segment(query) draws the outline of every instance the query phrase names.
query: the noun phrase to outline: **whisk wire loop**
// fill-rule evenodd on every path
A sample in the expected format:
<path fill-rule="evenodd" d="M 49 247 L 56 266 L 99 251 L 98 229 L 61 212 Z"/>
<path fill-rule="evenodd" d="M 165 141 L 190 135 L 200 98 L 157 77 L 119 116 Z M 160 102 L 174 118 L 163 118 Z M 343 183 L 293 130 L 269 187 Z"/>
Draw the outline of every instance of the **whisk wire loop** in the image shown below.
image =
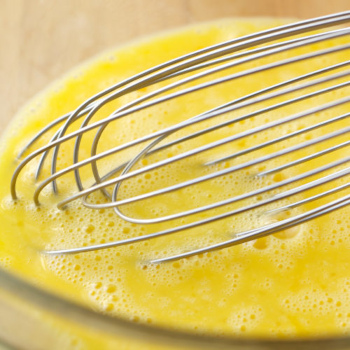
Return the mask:
<path fill-rule="evenodd" d="M 93 210 L 102 209 L 112 209 L 122 219 L 138 225 L 155 224 L 189 218 L 190 222 L 182 221 L 166 229 L 117 241 L 76 248 L 45 251 L 46 254 L 73 254 L 115 247 L 170 235 L 202 226 L 262 208 L 265 216 L 297 209 L 310 204 L 309 209 L 283 219 L 239 232 L 231 232 L 234 236 L 221 242 L 150 261 L 156 263 L 184 258 L 232 246 L 260 238 L 301 224 L 340 209 L 350 204 L 350 194 L 341 194 L 350 187 L 350 182 L 345 180 L 350 176 L 349 157 L 334 160 L 268 185 L 193 208 L 153 218 L 136 218 L 121 211 L 121 207 L 161 196 L 230 174 L 255 167 L 286 156 L 293 156 L 287 162 L 255 171 L 256 180 L 289 169 L 299 169 L 304 163 L 329 156 L 350 145 L 350 140 L 344 139 L 350 133 L 350 128 L 339 124 L 348 120 L 350 113 L 339 113 L 337 108 L 350 105 L 350 96 L 339 98 L 337 94 L 350 86 L 350 60 L 330 64 L 310 71 L 272 84 L 233 99 L 176 123 L 98 153 L 98 147 L 103 134 L 112 123 L 155 106 L 241 79 L 253 77 L 261 73 L 303 62 L 311 62 L 317 58 L 320 62 L 350 49 L 350 41 L 343 40 L 342 44 L 331 45 L 326 49 L 314 49 L 323 42 L 350 37 L 350 27 L 345 27 L 329 30 L 329 28 L 350 22 L 350 10 L 269 29 L 210 46 L 157 65 L 113 85 L 90 97 L 74 110 L 54 120 L 36 134 L 18 154 L 19 163 L 13 174 L 11 182 L 11 195 L 14 200 L 18 199 L 17 188 L 19 177 L 25 166 L 35 158 L 39 158 L 34 177 L 39 181 L 45 165 L 49 163 L 49 174 L 36 187 L 33 197 L 34 204 L 40 205 L 40 196 L 43 190 L 51 184 L 55 194 L 59 190 L 57 180 L 72 172 L 77 190 L 62 199 L 57 205 L 59 209 L 63 209 L 75 200 L 81 199 L 84 206 Z M 265 141 L 209 159 L 203 163 L 204 174 L 190 179 L 126 198 L 119 198 L 124 181 L 199 155 L 226 145 L 303 120 L 312 115 L 327 115 L 334 115 L 283 134 L 278 134 Z M 191 140 L 198 141 L 203 136 L 225 128 L 239 125 L 251 119 L 261 123 L 244 130 L 238 129 L 230 134 L 146 165 L 141 165 L 141 160 Z M 263 122 L 263 116 L 271 112 L 280 112 L 303 101 L 312 101 L 322 96 L 334 96 L 332 100 L 300 112 Z M 129 160 L 114 165 L 105 173 L 101 172 L 100 161 L 124 151 L 137 149 Z M 146 92 L 115 109 L 111 113 L 99 120 L 94 119 L 108 105 L 142 89 Z M 58 170 L 60 147 L 69 140 L 73 140 L 72 164 Z M 327 129 L 331 131 L 287 147 L 282 146 L 273 152 L 270 147 L 281 145 L 288 140 L 296 140 L 304 135 Z M 80 159 L 83 137 L 90 132 L 94 132 L 89 156 Z M 29 153 L 30 149 L 48 133 L 52 134 L 48 143 Z M 87 166 L 91 168 L 93 184 L 84 181 L 81 169 Z M 107 202 L 95 203 L 91 197 L 97 191 L 101 191 Z M 231 204 L 265 195 L 262 199 L 232 208 Z M 314 147 L 323 145 L 327 140 L 333 144 L 323 149 Z M 316 193 L 308 191 L 318 189 L 327 184 L 327 188 Z M 223 168 L 219 166 L 231 161 L 235 163 Z M 212 212 L 218 208 L 227 209 L 223 212 Z M 283 200 L 294 198 L 286 204 Z M 284 52 L 288 58 L 280 57 Z M 70 129 L 79 124 L 77 130 Z M 200 218 L 192 217 L 198 213 Z"/>

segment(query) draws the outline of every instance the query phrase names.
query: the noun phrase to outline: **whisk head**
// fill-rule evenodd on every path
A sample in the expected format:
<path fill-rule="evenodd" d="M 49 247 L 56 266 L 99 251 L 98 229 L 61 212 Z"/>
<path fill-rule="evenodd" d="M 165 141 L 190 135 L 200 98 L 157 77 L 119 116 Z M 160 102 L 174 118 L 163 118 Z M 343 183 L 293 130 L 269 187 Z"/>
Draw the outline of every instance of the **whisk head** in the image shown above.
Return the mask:
<path fill-rule="evenodd" d="M 39 206 L 41 192 L 50 185 L 55 193 L 60 193 L 58 208 L 63 209 L 73 201 L 80 199 L 84 206 L 93 209 L 111 209 L 121 218 L 135 224 L 144 225 L 171 222 L 167 226 L 148 234 L 108 243 L 68 249 L 45 251 L 50 254 L 69 254 L 108 248 L 174 234 L 196 228 L 218 221 L 261 210 L 259 225 L 241 232 L 233 232 L 231 237 L 223 241 L 183 253 L 153 260 L 151 262 L 164 262 L 223 248 L 260 238 L 298 225 L 346 206 L 350 203 L 349 158 L 344 151 L 349 147 L 350 115 L 350 60 L 338 61 L 338 53 L 350 53 L 350 27 L 328 28 L 350 22 L 350 11 L 286 25 L 248 35 L 196 51 L 151 68 L 114 85 L 89 98 L 75 110 L 60 117 L 40 131 L 19 154 L 20 162 L 12 177 L 11 190 L 13 199 L 17 199 L 16 185 L 19 175 L 29 161 L 39 158 L 35 177 L 39 182 L 34 192 L 33 201 Z M 133 217 L 123 211 L 123 207 L 145 203 L 152 198 L 165 198 L 169 194 L 180 192 L 183 200 L 187 188 L 239 173 L 250 178 L 255 185 L 249 190 L 241 190 L 218 200 L 205 201 L 192 208 L 180 204 L 178 212 L 146 218 Z M 100 151 L 99 146 L 106 133 L 120 128 L 134 116 L 139 117 L 155 106 L 164 106 L 165 113 L 169 104 L 183 98 L 203 106 L 200 113 L 191 115 L 191 109 L 178 111 L 179 118 L 165 127 L 159 126 L 150 134 L 132 136 L 132 126 L 127 129 L 131 134 L 128 141 Z M 138 193 L 126 198 L 122 188 L 128 181 L 152 174 L 167 167 L 174 167 L 184 161 L 181 170 L 188 175 L 186 181 L 176 181 L 164 187 L 145 190 L 140 184 Z M 279 81 L 259 81 L 260 88 L 239 96 L 240 82 L 244 79 L 266 79 L 266 72 L 284 69 L 286 76 L 279 75 Z M 57 180 L 74 173 L 75 193 L 59 191 Z M 64 145 L 73 141 L 71 164 L 60 167 L 59 160 Z M 220 87 L 226 84 L 234 84 L 231 98 L 220 104 Z M 207 108 L 207 101 L 202 101 L 201 91 L 208 91 L 216 96 L 216 105 Z M 299 75 L 290 75 L 289 66 L 306 62 L 309 69 L 301 71 Z M 127 97 L 128 101 L 104 115 L 103 109 Z M 35 143 L 51 134 L 51 139 L 43 146 L 29 153 Z M 310 108 L 296 111 L 296 106 L 305 101 L 310 102 Z M 101 203 L 91 197 L 102 192 L 104 199 Z M 320 116 L 316 123 L 309 124 L 308 116 Z M 303 171 L 303 165 L 309 162 L 314 164 L 311 170 Z M 50 174 L 46 176 L 44 165 L 50 165 Z M 326 48 L 319 45 L 325 41 L 333 43 Z M 260 187 L 260 178 L 271 178 Z M 254 142 L 255 135 L 266 135 L 259 138 Z M 82 170 L 89 167 L 89 176 Z M 265 116 L 269 113 L 274 115 L 269 119 Z M 88 142 L 90 153 L 85 152 Z M 279 159 L 278 165 L 270 161 Z"/>

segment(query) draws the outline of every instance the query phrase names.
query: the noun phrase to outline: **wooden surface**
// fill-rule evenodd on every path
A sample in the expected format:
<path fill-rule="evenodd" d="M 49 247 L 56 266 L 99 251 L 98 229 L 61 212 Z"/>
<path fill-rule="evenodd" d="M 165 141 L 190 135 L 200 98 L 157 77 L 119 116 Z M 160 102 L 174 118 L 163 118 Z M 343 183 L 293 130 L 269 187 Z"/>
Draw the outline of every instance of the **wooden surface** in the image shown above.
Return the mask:
<path fill-rule="evenodd" d="M 350 0 L 152 0 L 0 0 L 0 129 L 6 124 L 23 103 L 54 79 L 81 61 L 109 47 L 115 46 L 131 39 L 159 31 L 197 22 L 232 16 L 282 16 L 306 18 L 350 9 Z"/>

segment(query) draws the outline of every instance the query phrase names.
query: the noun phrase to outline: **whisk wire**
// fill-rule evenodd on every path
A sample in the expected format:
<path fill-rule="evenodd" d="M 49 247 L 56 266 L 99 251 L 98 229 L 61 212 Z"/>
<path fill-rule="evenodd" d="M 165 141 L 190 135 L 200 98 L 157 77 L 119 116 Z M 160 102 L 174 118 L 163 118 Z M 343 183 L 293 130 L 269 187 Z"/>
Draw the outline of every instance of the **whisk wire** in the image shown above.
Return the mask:
<path fill-rule="evenodd" d="M 46 254 L 72 254 L 110 248 L 143 241 L 173 234 L 205 225 L 277 203 L 297 195 L 305 195 L 312 189 L 344 179 L 350 175 L 350 167 L 340 168 L 350 162 L 350 157 L 342 158 L 260 188 L 191 209 L 153 218 L 134 218 L 122 212 L 120 207 L 170 193 L 181 189 L 262 164 L 287 155 L 304 154 L 272 168 L 260 170 L 254 175 L 258 178 L 265 177 L 333 153 L 350 145 L 350 141 L 337 142 L 331 146 L 305 154 L 305 150 L 349 134 L 350 127 L 341 127 L 318 137 L 241 161 L 239 157 L 246 156 L 260 150 L 268 150 L 270 146 L 280 144 L 284 141 L 330 126 L 336 128 L 340 121 L 346 121 L 350 113 L 337 114 L 337 107 L 350 104 L 350 97 L 336 98 L 329 102 L 246 129 L 171 156 L 137 168 L 143 158 L 218 130 L 253 118 L 262 121 L 262 115 L 320 96 L 341 91 L 350 86 L 349 69 L 350 60 L 329 65 L 279 82 L 236 98 L 169 126 L 98 153 L 98 146 L 103 133 L 110 124 L 127 116 L 199 91 L 275 69 L 317 58 L 322 59 L 350 49 L 350 44 L 334 45 L 326 49 L 312 50 L 283 59 L 277 56 L 282 53 L 291 53 L 330 40 L 350 37 L 350 27 L 328 30 L 329 27 L 340 25 L 350 21 L 350 10 L 282 26 L 210 46 L 157 65 L 113 85 L 87 99 L 76 109 L 54 120 L 36 134 L 18 154 L 18 159 L 22 158 L 43 136 L 58 127 L 48 143 L 25 156 L 14 171 L 11 182 L 11 193 L 13 200 L 17 199 L 17 185 L 20 173 L 29 162 L 39 156 L 39 160 L 34 176 L 37 181 L 43 172 L 44 166 L 50 159 L 50 175 L 40 182 L 34 191 L 33 200 L 36 205 L 40 205 L 40 196 L 44 188 L 51 184 L 55 194 L 58 190 L 57 179 L 73 172 L 77 191 L 61 200 L 57 205 L 62 210 L 71 202 L 81 198 L 84 206 L 91 209 L 112 209 L 122 219 L 135 224 L 155 224 L 187 217 L 220 208 L 264 194 L 268 197 L 246 205 L 208 216 L 141 236 L 128 238 L 113 242 L 69 249 L 45 251 Z M 314 114 L 331 112 L 337 115 L 237 151 L 206 161 L 203 166 L 214 171 L 191 179 L 127 198 L 118 198 L 124 181 L 217 148 L 302 119 Z M 313 202 L 314 207 L 290 217 L 241 232 L 233 232 L 234 237 L 222 242 L 151 261 L 157 263 L 183 258 L 236 245 L 256 239 L 296 226 L 344 207 L 350 203 L 350 194 L 333 200 L 325 198 L 350 188 L 348 181 L 289 203 L 265 210 L 262 215 L 270 215 L 294 209 Z M 106 173 L 100 173 L 98 161 L 137 146 L 143 147 L 127 161 L 116 165 Z M 124 104 L 102 119 L 95 121 L 94 117 L 107 105 L 131 93 L 145 88 L 149 91 Z M 73 163 L 62 169 L 57 169 L 61 144 L 74 139 Z M 83 137 L 90 131 L 95 131 L 88 158 L 79 159 Z M 89 165 L 95 184 L 86 187 L 81 174 L 81 168 Z M 89 202 L 91 194 L 101 190 L 106 198 L 106 203 Z M 215 165 L 232 160 L 236 163 L 223 169 L 215 170 Z M 235 117 L 216 122 L 215 118 L 235 112 Z M 266 63 L 247 69 L 244 65 L 267 59 Z M 267 103 L 277 98 L 285 98 L 284 100 L 259 107 L 260 103 Z M 189 134 L 183 133 L 184 129 L 203 125 Z M 69 129 L 82 118 L 77 130 Z M 177 132 L 182 132 L 180 137 L 171 139 Z M 325 204 L 317 204 L 320 199 L 326 200 Z M 237 69 L 232 73 L 226 73 L 231 69 Z M 308 34 L 317 30 L 325 31 Z"/>

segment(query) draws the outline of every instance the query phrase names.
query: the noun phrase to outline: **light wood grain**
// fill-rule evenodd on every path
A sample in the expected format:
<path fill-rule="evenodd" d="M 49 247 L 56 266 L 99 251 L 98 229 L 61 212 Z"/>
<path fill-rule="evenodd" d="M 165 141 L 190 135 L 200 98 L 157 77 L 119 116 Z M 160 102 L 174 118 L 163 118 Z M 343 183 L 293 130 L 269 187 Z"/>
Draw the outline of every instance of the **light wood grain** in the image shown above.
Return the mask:
<path fill-rule="evenodd" d="M 192 23 L 233 16 L 289 16 L 306 18 L 350 9 L 350 0 L 179 0 L 25 0 L 0 0 L 0 127 L 2 128 L 12 117 L 22 104 L 51 81 L 81 61 L 109 47 L 118 45 L 134 38 Z"/>

